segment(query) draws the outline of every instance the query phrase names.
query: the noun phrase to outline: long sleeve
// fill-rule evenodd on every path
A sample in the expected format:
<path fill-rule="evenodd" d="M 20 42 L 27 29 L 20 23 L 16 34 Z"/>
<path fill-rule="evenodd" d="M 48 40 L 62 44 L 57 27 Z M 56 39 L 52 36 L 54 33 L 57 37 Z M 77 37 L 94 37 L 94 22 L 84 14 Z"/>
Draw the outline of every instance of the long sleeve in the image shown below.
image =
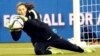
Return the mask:
<path fill-rule="evenodd" d="M 20 39 L 21 35 L 21 32 L 23 31 L 13 31 L 12 30 L 11 35 L 14 41 L 18 41 Z"/>
<path fill-rule="evenodd" d="M 33 10 L 29 10 L 29 15 L 33 21 L 35 19 L 36 20 L 40 20 L 40 18 L 39 14 L 36 10 L 32 9 Z"/>

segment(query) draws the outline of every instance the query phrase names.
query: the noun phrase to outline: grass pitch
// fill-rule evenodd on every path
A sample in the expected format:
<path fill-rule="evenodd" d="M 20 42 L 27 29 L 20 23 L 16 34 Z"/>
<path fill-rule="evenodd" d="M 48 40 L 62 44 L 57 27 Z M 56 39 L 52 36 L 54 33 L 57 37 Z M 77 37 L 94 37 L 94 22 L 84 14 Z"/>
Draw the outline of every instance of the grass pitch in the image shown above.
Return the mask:
<path fill-rule="evenodd" d="M 39 56 L 39 55 L 36 55 L 35 55 L 34 50 L 34 49 L 31 43 L 0 43 L 0 56 L 35 56 Z M 79 53 L 66 50 L 62 50 L 60 51 L 64 52 L 64 54 L 60 54 L 50 55 L 40 55 L 40 56 L 100 56 L 100 48 L 96 48 L 96 52 L 90 53 Z M 59 51 L 60 49 L 55 49 Z"/>

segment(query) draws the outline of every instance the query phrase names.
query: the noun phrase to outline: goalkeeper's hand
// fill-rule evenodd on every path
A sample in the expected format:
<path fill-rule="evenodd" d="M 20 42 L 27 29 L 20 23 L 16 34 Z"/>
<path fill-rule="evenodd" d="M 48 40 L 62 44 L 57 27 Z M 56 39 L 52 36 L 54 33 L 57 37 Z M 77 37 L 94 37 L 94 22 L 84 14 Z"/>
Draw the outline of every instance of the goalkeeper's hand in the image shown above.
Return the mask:
<path fill-rule="evenodd" d="M 19 16 L 25 23 L 28 19 L 28 18 L 22 15 L 19 15 Z"/>
<path fill-rule="evenodd" d="M 6 24 L 7 26 L 7 27 L 11 33 L 13 30 L 11 28 L 10 19 L 9 22 L 8 20 Z"/>

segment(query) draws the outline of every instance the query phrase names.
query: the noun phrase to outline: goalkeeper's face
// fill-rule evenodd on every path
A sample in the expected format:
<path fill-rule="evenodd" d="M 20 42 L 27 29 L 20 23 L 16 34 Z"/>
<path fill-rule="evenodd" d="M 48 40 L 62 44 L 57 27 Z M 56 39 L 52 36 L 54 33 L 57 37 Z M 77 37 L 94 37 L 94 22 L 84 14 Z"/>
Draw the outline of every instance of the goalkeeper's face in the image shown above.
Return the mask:
<path fill-rule="evenodd" d="M 26 16 L 27 11 L 27 7 L 26 9 L 25 5 L 21 5 L 17 7 L 17 13 L 20 15 Z"/>

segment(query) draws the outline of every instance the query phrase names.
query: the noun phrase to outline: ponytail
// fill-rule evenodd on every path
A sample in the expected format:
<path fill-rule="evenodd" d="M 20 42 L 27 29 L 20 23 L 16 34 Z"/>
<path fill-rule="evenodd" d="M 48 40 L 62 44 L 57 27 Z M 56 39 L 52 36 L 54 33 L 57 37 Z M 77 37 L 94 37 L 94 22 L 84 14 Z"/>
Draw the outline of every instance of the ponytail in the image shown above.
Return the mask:
<path fill-rule="evenodd" d="M 25 3 L 26 8 L 29 10 L 33 9 L 34 7 L 35 6 L 31 3 Z"/>

